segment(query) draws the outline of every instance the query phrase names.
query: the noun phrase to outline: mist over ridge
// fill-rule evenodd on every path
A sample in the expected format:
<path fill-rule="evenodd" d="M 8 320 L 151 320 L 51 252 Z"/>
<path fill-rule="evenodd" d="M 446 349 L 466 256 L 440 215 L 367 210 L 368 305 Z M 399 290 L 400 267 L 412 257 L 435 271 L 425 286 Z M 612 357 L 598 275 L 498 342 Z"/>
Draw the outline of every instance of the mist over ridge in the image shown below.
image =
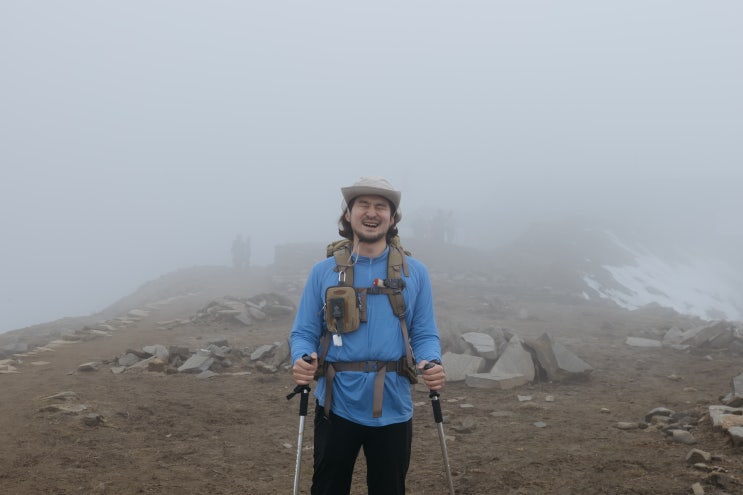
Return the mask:
<path fill-rule="evenodd" d="M 587 216 L 589 228 L 609 230 L 678 267 L 678 254 L 732 265 L 719 291 L 738 293 L 743 242 L 742 211 L 743 62 L 738 53 L 743 37 L 736 20 L 743 14 L 740 2 L 625 2 L 610 6 L 587 1 L 510 4 L 496 2 L 351 5 L 341 2 L 307 5 L 189 1 L 148 5 L 146 16 L 138 4 L 103 5 L 87 1 L 4 4 L 0 18 L 1 59 L 5 76 L 0 82 L 0 198 L 2 242 L 0 246 L 0 332 L 68 316 L 95 313 L 161 275 L 190 266 L 229 266 L 231 241 L 238 234 L 251 235 L 253 265 L 270 266 L 276 245 L 299 242 L 325 243 L 335 238 L 341 188 L 363 175 L 383 175 L 403 191 L 401 235 L 415 238 L 415 219 L 430 219 L 439 211 L 454 213 L 453 244 L 489 253 L 522 239 L 536 225 L 560 225 L 568 219 Z M 711 293 L 717 267 L 685 273 Z M 546 251 L 541 260 L 555 259 L 557 252 Z"/>

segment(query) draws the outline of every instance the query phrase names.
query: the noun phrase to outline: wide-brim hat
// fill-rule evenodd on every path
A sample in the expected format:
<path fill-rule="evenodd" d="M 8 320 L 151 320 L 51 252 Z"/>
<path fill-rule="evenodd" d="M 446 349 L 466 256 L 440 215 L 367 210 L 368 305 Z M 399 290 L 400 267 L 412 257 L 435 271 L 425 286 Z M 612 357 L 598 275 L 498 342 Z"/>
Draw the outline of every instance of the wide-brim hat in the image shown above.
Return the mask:
<path fill-rule="evenodd" d="M 383 197 L 391 203 L 394 209 L 396 222 L 400 221 L 402 215 L 400 210 L 401 192 L 397 190 L 384 178 L 375 176 L 362 177 L 351 186 L 343 187 L 341 189 L 344 201 L 346 205 L 351 203 L 356 197 L 363 195 L 374 195 Z"/>

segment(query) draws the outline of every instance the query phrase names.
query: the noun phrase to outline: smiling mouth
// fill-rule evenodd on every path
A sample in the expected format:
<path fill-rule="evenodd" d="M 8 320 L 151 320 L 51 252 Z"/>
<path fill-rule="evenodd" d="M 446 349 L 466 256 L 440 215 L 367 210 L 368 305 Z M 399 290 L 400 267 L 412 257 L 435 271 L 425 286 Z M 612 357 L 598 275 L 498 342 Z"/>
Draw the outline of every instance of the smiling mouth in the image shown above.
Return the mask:
<path fill-rule="evenodd" d="M 376 228 L 380 225 L 378 223 L 370 222 L 362 222 L 362 225 L 366 228 Z"/>

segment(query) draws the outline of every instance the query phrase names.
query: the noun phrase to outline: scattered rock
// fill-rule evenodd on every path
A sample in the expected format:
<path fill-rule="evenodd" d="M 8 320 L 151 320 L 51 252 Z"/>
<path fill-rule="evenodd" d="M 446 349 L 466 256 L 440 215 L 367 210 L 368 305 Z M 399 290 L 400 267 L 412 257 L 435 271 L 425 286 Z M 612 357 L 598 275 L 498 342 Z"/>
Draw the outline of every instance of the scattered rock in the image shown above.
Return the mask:
<path fill-rule="evenodd" d="M 619 422 L 614 426 L 618 429 L 623 430 L 628 430 L 639 429 L 639 424 L 636 422 Z"/>
<path fill-rule="evenodd" d="M 49 405 L 43 406 L 38 410 L 41 412 L 57 412 L 65 414 L 77 414 L 88 409 L 88 406 L 83 404 L 53 404 Z"/>
<path fill-rule="evenodd" d="M 48 401 L 63 401 L 78 400 L 78 396 L 75 392 L 71 391 L 64 391 L 53 395 L 45 397 L 41 400 Z"/>
<path fill-rule="evenodd" d="M 101 426 L 105 424 L 105 421 L 102 415 L 95 413 L 85 414 L 82 419 L 83 423 L 87 426 Z"/>
<path fill-rule="evenodd" d="M 628 337 L 625 341 L 626 344 L 630 346 L 637 347 L 651 348 L 658 347 L 662 347 L 662 342 L 658 340 L 636 337 Z"/>
<path fill-rule="evenodd" d="M 672 430 L 671 439 L 675 442 L 687 444 L 687 445 L 696 444 L 696 440 L 691 433 L 685 430 Z"/>
<path fill-rule="evenodd" d="M 77 371 L 84 372 L 90 372 L 97 371 L 101 363 L 96 361 L 92 362 L 84 363 L 77 367 Z"/>
<path fill-rule="evenodd" d="M 709 463 L 712 459 L 712 455 L 708 452 L 698 449 L 692 449 L 687 453 L 686 460 L 687 464 L 705 463 Z"/>
<path fill-rule="evenodd" d="M 457 424 L 450 427 L 458 433 L 467 434 L 474 432 L 476 430 L 477 426 L 476 420 L 470 416 L 466 416 Z"/>

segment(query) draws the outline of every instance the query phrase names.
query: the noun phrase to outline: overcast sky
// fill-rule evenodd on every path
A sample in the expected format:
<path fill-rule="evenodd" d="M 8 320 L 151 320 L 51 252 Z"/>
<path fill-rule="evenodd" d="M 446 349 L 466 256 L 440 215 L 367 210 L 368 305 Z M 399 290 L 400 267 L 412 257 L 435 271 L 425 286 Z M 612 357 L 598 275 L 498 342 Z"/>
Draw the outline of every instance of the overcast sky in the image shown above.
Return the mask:
<path fill-rule="evenodd" d="M 238 232 L 252 237 L 255 264 L 270 264 L 277 243 L 334 240 L 341 188 L 363 175 L 383 175 L 403 191 L 404 221 L 440 209 L 456 211 L 459 243 L 488 246 L 506 240 L 534 220 L 578 213 L 619 214 L 739 238 L 743 168 L 743 4 L 739 1 L 394 1 L 369 2 L 195 1 L 45 1 L 5 0 L 0 3 L 0 279 L 0 331 L 69 316 L 94 313 L 152 279 L 177 268 L 203 264 L 230 264 L 229 244 Z"/>

